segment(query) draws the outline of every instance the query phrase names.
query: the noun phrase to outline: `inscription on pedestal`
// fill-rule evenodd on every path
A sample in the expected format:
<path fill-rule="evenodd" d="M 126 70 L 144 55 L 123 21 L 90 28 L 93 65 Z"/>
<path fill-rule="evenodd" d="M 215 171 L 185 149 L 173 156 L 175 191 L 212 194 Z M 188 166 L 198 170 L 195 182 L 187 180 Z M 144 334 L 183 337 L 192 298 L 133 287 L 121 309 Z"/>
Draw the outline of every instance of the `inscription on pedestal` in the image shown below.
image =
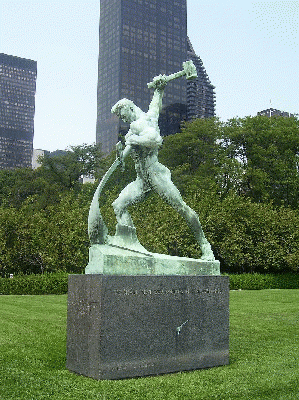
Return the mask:
<path fill-rule="evenodd" d="M 131 288 L 125 288 L 123 289 L 115 289 L 114 292 L 117 295 L 169 295 L 186 294 L 184 295 L 193 294 L 193 295 L 200 294 L 220 294 L 222 293 L 218 288 L 214 289 L 208 288 L 204 289 L 200 288 L 199 289 L 191 290 L 189 288 L 185 289 L 154 289 L 156 290 L 150 289 L 142 289 L 138 290 Z"/>

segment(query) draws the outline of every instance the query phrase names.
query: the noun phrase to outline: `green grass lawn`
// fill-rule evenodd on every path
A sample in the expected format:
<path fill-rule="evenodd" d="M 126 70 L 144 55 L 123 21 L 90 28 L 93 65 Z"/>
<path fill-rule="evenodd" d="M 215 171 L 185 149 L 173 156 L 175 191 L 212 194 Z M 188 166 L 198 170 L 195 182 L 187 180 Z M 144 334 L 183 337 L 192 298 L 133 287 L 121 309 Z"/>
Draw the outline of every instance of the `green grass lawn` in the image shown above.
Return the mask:
<path fill-rule="evenodd" d="M 152 377 L 114 381 L 97 381 L 71 373 L 65 369 L 67 295 L 32 296 L 0 296 L 0 400 L 35 400 L 40 399 L 71 400 L 154 399 L 169 400 L 182 399 L 299 399 L 299 290 L 264 290 L 260 291 L 230 291 L 230 365 L 216 368 Z"/>

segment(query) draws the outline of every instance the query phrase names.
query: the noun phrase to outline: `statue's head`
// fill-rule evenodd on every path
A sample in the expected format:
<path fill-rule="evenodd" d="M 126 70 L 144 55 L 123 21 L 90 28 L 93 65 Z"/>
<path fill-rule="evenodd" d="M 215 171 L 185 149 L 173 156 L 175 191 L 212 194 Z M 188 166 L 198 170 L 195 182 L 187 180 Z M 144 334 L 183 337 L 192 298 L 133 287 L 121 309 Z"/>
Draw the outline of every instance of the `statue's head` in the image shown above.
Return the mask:
<path fill-rule="evenodd" d="M 141 111 L 132 101 L 125 98 L 120 100 L 112 107 L 111 112 L 115 114 L 125 122 L 130 123 L 136 120 L 137 118 L 137 114 L 139 114 L 139 110 Z"/>

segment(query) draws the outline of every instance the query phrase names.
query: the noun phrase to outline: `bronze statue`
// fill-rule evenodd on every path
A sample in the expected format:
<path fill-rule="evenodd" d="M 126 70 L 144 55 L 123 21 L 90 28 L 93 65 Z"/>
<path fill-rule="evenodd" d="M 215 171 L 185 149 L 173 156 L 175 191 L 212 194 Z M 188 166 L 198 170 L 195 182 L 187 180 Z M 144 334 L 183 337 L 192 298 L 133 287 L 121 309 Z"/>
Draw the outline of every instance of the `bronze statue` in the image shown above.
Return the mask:
<path fill-rule="evenodd" d="M 124 159 L 129 153 L 134 160 L 137 175 L 136 180 L 127 185 L 121 192 L 117 199 L 113 202 L 113 206 L 117 221 L 117 232 L 135 227 L 127 208 L 132 204 L 142 201 L 151 191 L 155 192 L 171 205 L 187 222 L 201 248 L 202 254 L 201 260 L 211 261 L 215 260 L 211 247 L 204 234 L 197 214 L 183 200 L 179 191 L 173 183 L 169 169 L 158 161 L 158 151 L 162 143 L 158 121 L 159 115 L 162 108 L 162 99 L 167 82 L 185 74 L 188 80 L 196 77 L 196 69 L 192 61 L 187 61 L 182 71 L 168 76 L 164 75 L 156 76 L 148 86 L 154 88 L 154 94 L 147 112 L 144 112 L 130 100 L 122 99 L 113 106 L 111 111 L 124 121 L 130 124 L 129 130 L 125 137 L 126 148 L 122 150 L 121 145 L 117 143 L 118 157 L 102 180 L 94 197 L 95 203 L 91 208 L 89 232 L 92 243 L 104 243 L 107 236 L 107 231 L 104 226 L 98 224 L 94 217 L 96 214 L 99 219 L 99 213 L 96 206 L 98 197 L 103 186 L 116 167 L 123 162 Z"/>

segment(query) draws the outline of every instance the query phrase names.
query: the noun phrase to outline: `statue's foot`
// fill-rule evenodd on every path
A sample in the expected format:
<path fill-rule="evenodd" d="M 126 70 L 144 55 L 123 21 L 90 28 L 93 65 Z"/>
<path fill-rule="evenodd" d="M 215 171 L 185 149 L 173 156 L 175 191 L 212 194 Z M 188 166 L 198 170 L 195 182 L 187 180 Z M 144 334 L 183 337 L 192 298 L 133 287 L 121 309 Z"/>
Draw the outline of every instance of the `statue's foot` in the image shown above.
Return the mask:
<path fill-rule="evenodd" d="M 116 232 L 115 237 L 116 237 L 125 242 L 132 243 L 138 242 L 138 239 L 136 233 L 136 228 L 133 226 L 123 225 L 119 223 L 117 223 L 116 228 Z"/>
<path fill-rule="evenodd" d="M 115 236 L 108 236 L 106 243 L 109 245 L 111 245 L 125 249 L 131 250 L 139 252 L 146 254 L 150 254 L 140 243 L 137 237 L 136 232 L 136 228 L 133 226 L 124 225 L 117 223 Z"/>

